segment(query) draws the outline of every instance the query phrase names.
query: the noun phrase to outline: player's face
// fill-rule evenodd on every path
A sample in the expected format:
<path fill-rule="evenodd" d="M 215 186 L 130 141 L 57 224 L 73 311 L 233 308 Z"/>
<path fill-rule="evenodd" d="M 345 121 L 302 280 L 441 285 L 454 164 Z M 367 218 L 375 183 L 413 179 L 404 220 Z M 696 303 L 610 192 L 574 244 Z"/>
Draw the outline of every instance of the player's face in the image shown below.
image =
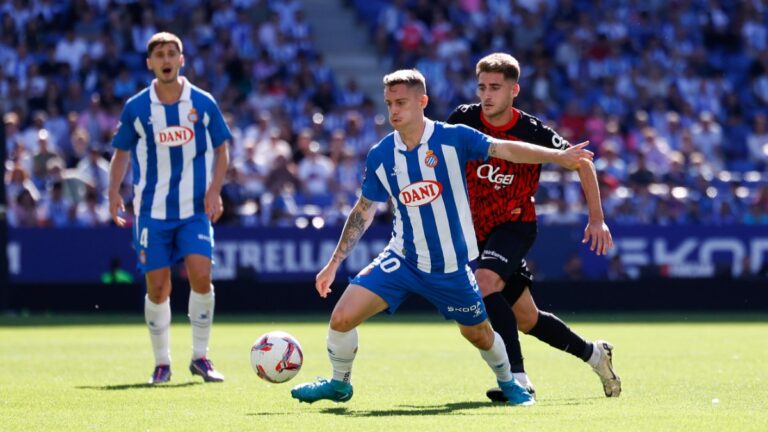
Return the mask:
<path fill-rule="evenodd" d="M 481 72 L 478 77 L 477 91 L 476 93 L 480 101 L 483 113 L 488 119 L 502 114 L 509 111 L 512 106 L 513 101 L 519 92 L 519 84 L 513 80 L 505 79 L 503 73 L 491 72 Z"/>
<path fill-rule="evenodd" d="M 179 51 L 177 47 L 174 43 L 166 43 L 155 46 L 147 60 L 147 68 L 152 71 L 159 82 L 165 84 L 172 83 L 176 81 L 178 77 L 180 69 L 184 64 L 184 56 Z"/>
<path fill-rule="evenodd" d="M 400 131 L 406 129 L 415 124 L 419 124 L 423 121 L 424 109 L 427 105 L 428 97 L 422 94 L 414 88 L 409 89 L 404 83 L 391 86 L 386 86 L 384 92 L 385 100 L 388 110 L 390 123 L 394 129 Z"/>

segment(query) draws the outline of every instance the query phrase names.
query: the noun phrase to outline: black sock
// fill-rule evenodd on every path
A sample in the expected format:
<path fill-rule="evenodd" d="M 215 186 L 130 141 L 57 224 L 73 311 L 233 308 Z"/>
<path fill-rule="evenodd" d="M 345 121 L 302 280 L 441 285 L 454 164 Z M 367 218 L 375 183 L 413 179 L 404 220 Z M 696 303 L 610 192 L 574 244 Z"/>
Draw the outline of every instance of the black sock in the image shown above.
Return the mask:
<path fill-rule="evenodd" d="M 511 366 L 512 373 L 525 373 L 524 366 L 519 339 L 516 320 L 509 304 L 500 291 L 486 296 L 483 300 L 490 320 L 494 330 L 498 333 L 504 342 Z"/>
<path fill-rule="evenodd" d="M 593 346 L 570 329 L 566 324 L 553 314 L 547 312 L 539 311 L 537 324 L 530 330 L 529 334 L 550 345 L 558 349 L 569 353 L 585 361 L 589 359 L 593 350 Z"/>

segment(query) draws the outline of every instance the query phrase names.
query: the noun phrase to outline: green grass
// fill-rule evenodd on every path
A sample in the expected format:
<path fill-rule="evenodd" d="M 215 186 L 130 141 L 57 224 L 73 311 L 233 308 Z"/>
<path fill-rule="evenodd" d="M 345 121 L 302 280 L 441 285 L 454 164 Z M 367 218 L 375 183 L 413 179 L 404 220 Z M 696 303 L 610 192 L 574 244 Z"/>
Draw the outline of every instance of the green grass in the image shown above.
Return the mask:
<path fill-rule="evenodd" d="M 487 403 L 483 392 L 495 381 L 477 352 L 461 338 L 455 326 L 434 315 L 375 319 L 360 328 L 360 350 L 354 368 L 355 397 L 347 404 L 299 404 L 288 394 L 291 386 L 330 373 L 325 350 L 326 316 L 294 317 L 216 317 L 210 355 L 227 378 L 224 384 L 204 384 L 187 372 L 191 329 L 184 316 L 174 316 L 172 346 L 174 374 L 171 384 L 151 389 L 144 385 L 153 365 L 147 332 L 140 316 L 21 316 L 0 318 L 0 431 L 166 431 L 406 431 L 768 431 L 768 315 L 731 316 L 691 315 L 676 323 L 673 315 L 590 316 L 580 322 L 565 316 L 575 330 L 587 338 L 606 338 L 615 344 L 615 366 L 623 381 L 624 392 L 619 399 L 604 398 L 598 378 L 581 361 L 523 334 L 522 339 L 527 368 L 539 395 L 538 405 L 525 409 Z M 249 346 L 259 334 L 279 328 L 295 335 L 303 345 L 306 362 L 298 377 L 288 384 L 274 385 L 259 380 L 249 367 Z"/>

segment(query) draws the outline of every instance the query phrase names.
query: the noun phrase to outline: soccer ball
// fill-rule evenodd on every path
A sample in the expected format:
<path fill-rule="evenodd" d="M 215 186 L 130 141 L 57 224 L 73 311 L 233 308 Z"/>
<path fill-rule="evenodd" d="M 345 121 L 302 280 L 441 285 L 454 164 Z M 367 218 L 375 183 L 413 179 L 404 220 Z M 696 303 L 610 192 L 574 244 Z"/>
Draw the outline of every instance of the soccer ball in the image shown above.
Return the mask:
<path fill-rule="evenodd" d="M 280 331 L 272 331 L 260 336 L 253 345 L 251 349 L 251 366 L 260 378 L 272 383 L 281 383 L 292 379 L 299 371 L 303 362 L 303 353 L 299 342 L 288 333 Z"/>

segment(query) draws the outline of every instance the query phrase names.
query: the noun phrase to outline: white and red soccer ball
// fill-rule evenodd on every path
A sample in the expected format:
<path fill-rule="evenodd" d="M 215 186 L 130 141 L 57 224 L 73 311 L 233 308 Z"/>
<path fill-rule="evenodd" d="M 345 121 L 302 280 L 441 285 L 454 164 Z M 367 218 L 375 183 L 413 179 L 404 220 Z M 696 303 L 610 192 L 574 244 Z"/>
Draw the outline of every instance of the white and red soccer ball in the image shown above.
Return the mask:
<path fill-rule="evenodd" d="M 251 349 L 251 365 L 258 376 L 264 380 L 273 383 L 281 383 L 292 379 L 299 371 L 303 363 L 303 353 L 299 342 L 288 333 L 280 331 L 273 331 L 260 336 L 253 345 Z"/>

